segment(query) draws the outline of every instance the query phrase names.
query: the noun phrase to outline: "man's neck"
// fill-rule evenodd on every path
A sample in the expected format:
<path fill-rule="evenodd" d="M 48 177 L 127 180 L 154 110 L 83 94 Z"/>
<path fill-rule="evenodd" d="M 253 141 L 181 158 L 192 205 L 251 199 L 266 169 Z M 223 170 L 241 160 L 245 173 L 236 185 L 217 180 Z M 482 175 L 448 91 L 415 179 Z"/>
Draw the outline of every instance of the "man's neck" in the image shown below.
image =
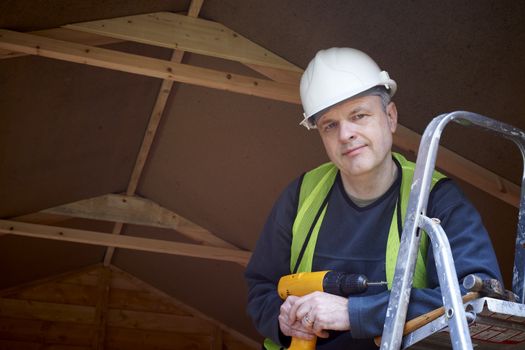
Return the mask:
<path fill-rule="evenodd" d="M 349 197 L 364 200 L 370 200 L 378 198 L 386 192 L 395 181 L 397 174 L 397 166 L 390 156 L 381 167 L 370 173 L 363 174 L 358 176 L 349 176 L 341 172 L 341 177 L 344 188 Z"/>

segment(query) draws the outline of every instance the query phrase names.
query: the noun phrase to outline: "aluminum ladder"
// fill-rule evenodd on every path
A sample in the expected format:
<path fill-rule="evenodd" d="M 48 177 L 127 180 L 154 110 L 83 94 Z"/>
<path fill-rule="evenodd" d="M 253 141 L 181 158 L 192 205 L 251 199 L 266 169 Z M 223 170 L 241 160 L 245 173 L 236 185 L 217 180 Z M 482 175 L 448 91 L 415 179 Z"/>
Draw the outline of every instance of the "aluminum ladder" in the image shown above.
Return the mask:
<path fill-rule="evenodd" d="M 409 300 L 420 240 L 419 229 L 425 230 L 429 236 L 435 258 L 445 311 L 443 316 L 428 326 L 426 331 L 418 336 L 424 338 L 448 326 L 450 341 L 453 349 L 472 349 L 473 347 L 467 316 L 471 320 L 479 313 L 484 314 L 482 309 L 487 307 L 489 301 L 478 299 L 478 306 L 474 301 L 466 312 L 463 304 L 455 267 L 448 239 L 438 220 L 425 216 L 430 190 L 431 180 L 435 165 L 440 136 L 445 126 L 451 121 L 466 126 L 475 126 L 488 130 L 513 141 L 518 146 L 525 162 L 525 132 L 509 125 L 472 112 L 457 111 L 436 116 L 426 128 L 421 140 L 401 241 L 381 342 L 381 350 L 396 350 L 414 343 L 404 341 L 403 332 Z M 523 321 L 525 331 L 525 292 L 524 288 L 525 274 L 525 168 L 522 179 L 521 196 L 518 220 L 512 290 L 518 297 L 519 303 L 502 302 L 493 298 L 490 302 L 498 304 L 495 311 L 503 311 L 508 316 Z"/>

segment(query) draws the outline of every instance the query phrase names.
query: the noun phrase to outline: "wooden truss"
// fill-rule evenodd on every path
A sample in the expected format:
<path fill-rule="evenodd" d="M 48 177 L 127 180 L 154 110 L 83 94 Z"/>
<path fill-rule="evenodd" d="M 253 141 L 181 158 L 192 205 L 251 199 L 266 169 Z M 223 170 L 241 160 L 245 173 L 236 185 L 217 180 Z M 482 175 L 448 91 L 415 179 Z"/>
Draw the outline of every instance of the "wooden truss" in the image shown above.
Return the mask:
<path fill-rule="evenodd" d="M 135 196 L 137 186 L 169 94 L 174 81 L 299 104 L 298 85 L 302 70 L 222 25 L 218 23 L 197 18 L 203 1 L 193 0 L 187 16 L 171 13 L 154 13 L 67 25 L 62 28 L 26 33 L 0 30 L 0 59 L 29 54 L 159 78 L 163 80 L 126 193 L 122 195 L 109 195 L 69 204 L 20 218 L 15 221 L 0 221 L 0 232 L 4 233 L 101 245 L 108 247 L 104 263 L 110 265 L 114 248 L 118 247 L 229 261 L 245 265 L 251 252 L 241 250 L 205 229 L 146 199 Z M 437 166 L 446 172 L 515 207 L 519 205 L 519 187 L 511 182 L 441 146 Z M 181 63 L 184 51 L 240 62 L 268 78 L 263 79 L 193 66 Z M 196 241 L 196 244 L 185 244 L 119 235 L 125 223 L 174 229 L 178 232 Z M 41 224 L 49 220 L 49 214 L 50 215 L 73 216 L 115 222 L 112 235 L 95 232 L 60 228 Z M 174 49 L 171 61 L 162 60 L 105 49 L 96 46 L 121 41 L 132 41 Z M 395 145 L 405 151 L 416 153 L 422 136 L 399 124 L 394 140 Z M 34 224 L 19 222 L 21 219 Z"/>

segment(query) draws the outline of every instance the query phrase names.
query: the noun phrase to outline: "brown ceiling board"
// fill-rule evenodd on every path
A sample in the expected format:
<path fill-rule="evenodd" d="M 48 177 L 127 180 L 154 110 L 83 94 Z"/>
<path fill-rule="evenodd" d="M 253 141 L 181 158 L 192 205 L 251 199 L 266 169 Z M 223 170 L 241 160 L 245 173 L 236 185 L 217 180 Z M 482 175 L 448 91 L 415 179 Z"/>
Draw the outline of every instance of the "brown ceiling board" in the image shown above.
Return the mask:
<path fill-rule="evenodd" d="M 0 220 L 0 232 L 16 235 L 80 243 L 138 250 L 161 253 L 180 255 L 235 262 L 245 266 L 247 263 L 251 254 L 250 252 L 223 248 L 196 245 L 167 241 L 154 240 L 136 237 L 115 235 L 83 230 L 71 229 L 66 228 L 23 223 L 5 220 Z"/>
<path fill-rule="evenodd" d="M 44 210 L 42 213 L 46 213 L 84 218 L 96 220 L 118 222 L 144 226 L 148 226 L 172 229 L 202 244 L 219 247 L 237 249 L 235 246 L 221 239 L 207 230 L 148 199 L 132 196 L 108 194 L 104 196 L 88 199 Z"/>
<path fill-rule="evenodd" d="M 137 74 L 176 81 L 262 97 L 295 103 L 299 103 L 298 92 L 294 85 L 275 82 L 223 72 L 180 64 L 96 47 L 78 44 L 0 29 L 0 48 L 23 52 L 35 55 L 122 71 Z"/>
<path fill-rule="evenodd" d="M 83 31 L 126 40 L 135 41 L 147 44 L 186 51 L 236 61 L 243 63 L 261 65 L 301 73 L 301 69 L 231 30 L 219 23 L 166 12 L 159 12 L 150 14 L 125 17 L 67 25 L 66 28 Z"/>
<path fill-rule="evenodd" d="M 6 60 L 0 60 L 0 99 L 2 127 L 0 127 L 0 162 L 4 168 L 0 173 L 0 198 L 11 199 L 0 202 L 0 217 L 13 217 L 65 203 L 109 193 L 117 193 L 125 191 L 144 132 L 160 81 L 157 79 L 33 56 L 27 56 Z M 137 50 L 137 44 L 118 44 L 121 49 Z M 146 53 L 159 53 L 155 48 Z"/>

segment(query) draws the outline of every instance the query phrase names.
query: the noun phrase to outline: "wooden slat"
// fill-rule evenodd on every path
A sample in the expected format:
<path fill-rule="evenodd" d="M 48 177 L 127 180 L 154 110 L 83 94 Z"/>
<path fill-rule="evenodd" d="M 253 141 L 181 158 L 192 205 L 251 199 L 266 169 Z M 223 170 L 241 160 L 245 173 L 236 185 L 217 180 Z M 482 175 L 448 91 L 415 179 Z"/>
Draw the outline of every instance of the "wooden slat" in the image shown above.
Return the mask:
<path fill-rule="evenodd" d="M 90 306 L 97 306 L 97 296 L 96 287 L 71 284 L 67 283 L 50 282 L 37 285 L 31 287 L 25 288 L 13 293 L 6 294 L 2 295 L 7 298 L 22 299 L 34 301 L 42 301 L 55 303 L 79 305 Z"/>
<path fill-rule="evenodd" d="M 275 81 L 279 82 L 292 84 L 299 87 L 300 81 L 302 74 L 302 69 L 300 72 L 284 70 L 276 68 L 269 67 L 252 64 L 245 64 L 246 66 L 263 75 Z"/>
<path fill-rule="evenodd" d="M 115 247 L 110 246 L 106 248 L 106 250 L 105 255 L 103 263 L 104 263 L 104 266 L 109 266 L 110 263 L 115 249 Z M 123 228 L 124 224 L 123 222 L 115 222 L 112 231 L 112 235 L 120 235 L 121 232 Z"/>
<path fill-rule="evenodd" d="M 219 23 L 197 18 L 166 12 L 154 13 L 65 25 L 66 28 L 102 35 L 115 38 L 186 51 L 204 55 L 227 59 L 249 64 L 253 64 L 298 72 L 302 70 L 262 47 L 254 43 Z"/>
<path fill-rule="evenodd" d="M 21 284 L 16 286 L 0 290 L 0 297 L 9 296 L 20 292 L 27 288 L 37 287 L 38 285 L 57 281 L 69 278 L 74 278 L 79 275 L 84 275 L 96 270 L 99 268 L 99 264 L 95 264 L 97 265 L 93 265 L 73 271 L 71 271 L 48 277 Z"/>
<path fill-rule="evenodd" d="M 189 7 L 188 11 L 187 16 L 195 18 L 198 17 L 199 14 L 203 4 L 204 0 L 192 0 Z"/>
<path fill-rule="evenodd" d="M 190 316 L 190 313 L 176 306 L 171 302 L 159 298 L 150 292 L 134 291 L 119 289 L 112 289 L 110 296 L 109 307 L 115 309 L 124 309 L 134 311 L 146 311 L 160 313 L 167 313 L 182 316 Z"/>
<path fill-rule="evenodd" d="M 25 288 L 8 294 L 4 294 L 3 297 L 14 299 L 22 299 L 32 301 L 39 301 L 64 304 L 91 306 L 95 307 L 97 304 L 97 287 L 86 285 L 77 285 L 69 283 L 53 282 L 46 283 Z M 115 309 L 123 309 L 135 311 L 145 311 L 161 313 L 168 313 L 183 316 L 189 316 L 189 313 L 175 306 L 171 303 L 165 300 L 160 300 L 150 292 L 112 288 L 109 297 L 109 302 L 108 307 Z"/>
<path fill-rule="evenodd" d="M 466 159 L 444 147 L 440 146 L 436 163 L 436 166 L 458 178 L 470 184 L 515 207 L 519 207 L 520 191 L 520 187 L 490 171 Z M 395 145 L 405 151 L 417 154 L 421 138 L 421 135 L 399 124 L 394 139 Z"/>
<path fill-rule="evenodd" d="M 6 340 L 0 339 L 0 350 L 90 350 L 91 348 L 83 346 L 78 346 L 55 344 L 46 344 L 44 348 L 41 343 L 36 342 L 24 341 L 20 341 Z"/>
<path fill-rule="evenodd" d="M 44 344 L 53 344 L 85 346 L 89 346 L 92 338 L 94 329 L 92 325 L 72 323 L 28 319 L 10 318 L 1 317 L 0 320 L 0 338 L 5 340 L 39 342 L 41 346 Z"/>
<path fill-rule="evenodd" d="M 236 249 L 239 249 L 228 242 L 221 239 L 207 230 L 177 214 L 169 210 L 164 208 L 152 201 L 147 199 L 134 196 L 110 194 L 47 209 L 41 212 L 52 214 L 115 222 L 144 226 L 149 226 L 163 228 L 172 229 L 194 240 L 199 243 L 212 246 Z"/>
<path fill-rule="evenodd" d="M 200 350 L 210 350 L 210 337 L 206 337 L 199 335 L 184 334 L 149 330 L 142 330 L 126 328 L 108 327 L 107 344 L 108 349 L 116 348 L 133 349 L 150 349 L 183 350 L 187 349 Z"/>
<path fill-rule="evenodd" d="M 92 348 L 95 350 L 103 350 L 104 348 L 107 322 L 108 318 L 108 308 L 110 288 L 111 276 L 111 271 L 108 267 L 104 267 L 99 270 L 99 284 L 97 287 L 98 291 L 97 295 L 98 297 L 98 301 L 96 306 L 95 319 L 95 335 L 92 344 Z"/>
<path fill-rule="evenodd" d="M 54 28 L 52 29 L 43 30 L 28 32 L 31 34 L 55 39 L 72 42 L 84 44 L 84 45 L 97 46 L 121 42 L 123 41 L 119 39 L 102 36 L 95 34 L 63 28 Z M 0 59 L 17 57 L 26 55 L 28 54 L 18 52 L 0 49 Z"/>
<path fill-rule="evenodd" d="M 70 219 L 70 217 L 62 215 L 58 215 L 47 213 L 37 212 L 35 213 L 27 214 L 11 218 L 11 220 L 25 222 L 39 224 L 51 225 L 62 222 L 66 220 Z"/>
<path fill-rule="evenodd" d="M 7 318 L 17 318 L 34 319 L 48 321 L 69 322 L 83 324 L 94 324 L 95 308 L 87 306 L 60 304 L 41 302 L 4 298 L 0 298 L 0 316 Z"/>
<path fill-rule="evenodd" d="M 247 251 L 235 250 L 231 249 L 197 245 L 127 236 L 113 235 L 84 230 L 69 229 L 65 228 L 24 223 L 5 220 L 0 220 L 0 232 L 8 234 L 81 243 L 106 246 L 144 251 L 170 254 L 226 261 L 234 262 L 246 266 L 251 253 Z"/>
<path fill-rule="evenodd" d="M 75 275 L 65 279 L 60 282 L 66 284 L 71 284 L 85 286 L 96 287 L 98 284 L 98 276 L 94 275 L 86 274 L 78 274 L 80 275 Z M 126 290 L 135 290 L 138 288 L 129 282 L 118 278 L 113 278 L 111 281 L 111 288 L 118 288 Z"/>
<path fill-rule="evenodd" d="M 180 333 L 198 334 L 210 336 L 216 327 L 209 322 L 192 316 L 185 316 L 136 311 L 117 309 L 110 309 L 108 312 L 108 325 L 114 327 L 129 328 L 147 330 L 153 330 Z"/>
<path fill-rule="evenodd" d="M 105 68 L 136 74 L 165 79 L 212 88 L 299 104 L 299 95 L 295 85 L 281 83 L 203 68 L 146 57 L 90 46 L 66 42 L 33 35 L 15 32 L 1 29 L 0 34 L 0 48 L 23 52 L 30 54 Z"/>

